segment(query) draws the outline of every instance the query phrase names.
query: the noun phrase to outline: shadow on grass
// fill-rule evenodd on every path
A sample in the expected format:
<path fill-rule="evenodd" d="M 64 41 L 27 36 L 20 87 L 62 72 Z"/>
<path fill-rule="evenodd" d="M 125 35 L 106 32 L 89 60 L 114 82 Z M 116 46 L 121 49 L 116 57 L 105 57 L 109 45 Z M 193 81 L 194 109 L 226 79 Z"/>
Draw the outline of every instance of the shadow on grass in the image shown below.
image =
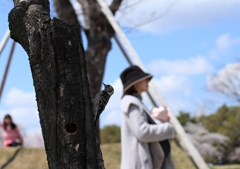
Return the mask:
<path fill-rule="evenodd" d="M 14 152 L 13 156 L 10 157 L 7 161 L 7 162 L 2 165 L 0 169 L 3 169 L 13 161 L 19 152 L 22 148 L 21 146 L 20 148 L 19 148 Z"/>

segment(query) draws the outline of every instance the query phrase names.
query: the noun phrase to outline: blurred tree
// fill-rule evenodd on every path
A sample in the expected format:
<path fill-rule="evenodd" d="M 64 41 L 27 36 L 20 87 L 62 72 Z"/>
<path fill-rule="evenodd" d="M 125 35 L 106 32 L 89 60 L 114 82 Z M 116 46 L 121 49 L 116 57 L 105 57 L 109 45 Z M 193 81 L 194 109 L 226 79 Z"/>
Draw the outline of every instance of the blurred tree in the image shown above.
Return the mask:
<path fill-rule="evenodd" d="M 199 118 L 199 120 L 205 127 L 207 129 L 211 132 L 221 133 L 222 134 L 226 136 L 230 139 L 230 141 L 227 148 L 228 148 L 227 153 L 229 156 L 229 160 L 230 160 L 233 159 L 234 153 L 232 152 L 236 152 L 236 154 L 239 154 L 240 142 L 240 129 L 239 131 L 240 125 L 240 106 L 236 106 L 228 107 L 228 106 L 224 104 L 217 111 L 217 112 L 208 116 L 203 116 Z M 231 159 L 230 159 L 230 155 L 231 155 Z M 240 161 L 240 160 L 238 157 L 239 161 Z"/>
<path fill-rule="evenodd" d="M 190 138 L 190 139 L 198 150 L 199 152 L 204 158 L 206 162 L 216 163 L 216 161 L 219 156 L 222 157 L 224 156 L 226 144 L 227 144 L 228 138 L 222 134 L 209 132 L 208 130 L 203 127 L 204 126 L 200 124 L 196 124 L 188 122 L 185 127 L 185 130 Z M 181 142 L 179 143 L 182 145 L 183 145 Z M 183 146 L 182 146 L 183 148 L 185 147 Z"/>
<path fill-rule="evenodd" d="M 102 129 L 101 129 L 100 133 L 101 143 L 113 143 L 120 142 L 121 140 L 120 127 L 116 125 L 108 125 L 110 126 L 106 126 Z"/>
<path fill-rule="evenodd" d="M 197 123 L 197 118 L 195 117 L 191 117 L 190 113 L 189 112 L 181 111 L 180 111 L 178 116 L 177 117 L 182 126 L 187 126 L 185 125 L 189 122 L 193 123 Z"/>
<path fill-rule="evenodd" d="M 209 79 L 208 89 L 212 91 L 214 91 L 218 93 L 224 94 L 224 95 L 237 101 L 240 102 L 240 87 L 239 89 L 240 83 L 240 63 L 236 63 L 234 64 L 230 64 L 225 67 L 221 70 L 220 70 L 218 74 L 213 77 Z"/>

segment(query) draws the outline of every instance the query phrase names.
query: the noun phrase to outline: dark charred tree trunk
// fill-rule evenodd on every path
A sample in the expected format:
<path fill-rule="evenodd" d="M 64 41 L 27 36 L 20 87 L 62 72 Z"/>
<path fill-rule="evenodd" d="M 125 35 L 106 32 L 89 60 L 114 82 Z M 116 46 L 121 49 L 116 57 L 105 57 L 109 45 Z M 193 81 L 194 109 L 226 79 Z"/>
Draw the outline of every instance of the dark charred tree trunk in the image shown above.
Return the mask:
<path fill-rule="evenodd" d="M 92 103 L 90 94 L 86 68 L 85 53 L 82 46 L 79 33 L 79 26 L 69 24 L 57 19 L 51 19 L 49 13 L 49 4 L 48 0 L 15 0 L 16 5 L 9 14 L 9 27 L 11 32 L 11 36 L 15 41 L 19 42 L 28 54 L 31 68 L 36 95 L 39 114 L 44 140 L 48 163 L 50 169 L 89 168 L 104 168 L 101 154 L 93 122 L 93 114 Z"/>
<path fill-rule="evenodd" d="M 105 66 L 107 55 L 111 48 L 112 42 L 111 44 L 111 39 L 114 35 L 114 31 L 111 26 L 104 14 L 101 12 L 101 8 L 96 0 L 77 0 L 81 5 L 85 22 L 85 28 L 82 29 L 86 35 L 88 41 L 88 45 L 85 54 L 86 59 L 87 63 L 88 77 L 90 84 L 91 97 L 94 98 L 97 93 L 101 87 L 104 74 Z M 69 0 L 53 0 L 56 11 L 60 19 L 66 21 L 81 25 L 81 23 L 77 19 L 77 15 L 74 10 Z M 114 15 L 119 8 L 123 0 L 113 0 L 110 6 L 111 11 L 112 11 Z M 99 136 L 99 122 L 97 125 L 97 132 Z"/>

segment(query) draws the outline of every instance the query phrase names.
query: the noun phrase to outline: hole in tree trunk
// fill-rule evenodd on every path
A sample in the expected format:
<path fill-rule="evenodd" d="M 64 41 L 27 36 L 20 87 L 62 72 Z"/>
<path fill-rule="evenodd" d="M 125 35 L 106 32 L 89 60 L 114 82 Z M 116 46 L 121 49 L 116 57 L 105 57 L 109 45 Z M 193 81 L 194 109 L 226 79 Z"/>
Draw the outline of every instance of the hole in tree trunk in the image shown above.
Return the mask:
<path fill-rule="evenodd" d="M 67 132 L 72 134 L 76 132 L 77 130 L 77 125 L 73 122 L 68 122 L 70 123 L 66 124 L 66 130 Z"/>

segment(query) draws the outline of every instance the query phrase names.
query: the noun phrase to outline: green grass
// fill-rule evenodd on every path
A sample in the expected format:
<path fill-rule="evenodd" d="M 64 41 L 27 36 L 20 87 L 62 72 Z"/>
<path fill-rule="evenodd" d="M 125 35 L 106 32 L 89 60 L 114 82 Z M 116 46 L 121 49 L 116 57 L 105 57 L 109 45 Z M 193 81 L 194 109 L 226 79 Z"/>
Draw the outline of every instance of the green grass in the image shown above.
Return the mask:
<path fill-rule="evenodd" d="M 46 169 L 48 168 L 46 158 L 45 150 L 42 148 L 23 148 L 18 154 L 16 157 L 5 169 Z M 120 167 L 121 155 L 121 144 L 119 143 L 114 143 L 110 144 L 105 144 L 101 145 L 105 166 L 106 169 L 119 169 Z M 174 142 L 171 143 L 172 147 L 172 152 L 173 158 L 176 168 L 177 169 L 197 169 L 194 165 L 183 150 L 177 146 Z M 8 158 L 10 158 L 17 149 L 18 148 L 0 148 L 0 166 L 1 166 L 6 162 Z M 221 166 L 215 166 L 210 169 L 240 169 L 240 165 L 225 165 Z"/>

